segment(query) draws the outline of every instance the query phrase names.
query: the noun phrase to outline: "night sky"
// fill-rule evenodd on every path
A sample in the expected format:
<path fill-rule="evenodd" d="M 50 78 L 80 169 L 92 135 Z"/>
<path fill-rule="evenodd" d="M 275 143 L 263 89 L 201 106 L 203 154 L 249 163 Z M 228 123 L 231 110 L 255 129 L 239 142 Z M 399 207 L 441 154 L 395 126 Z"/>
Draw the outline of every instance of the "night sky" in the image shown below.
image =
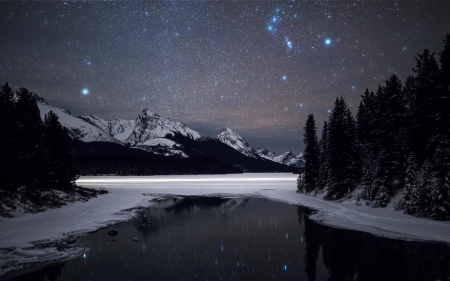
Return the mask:
<path fill-rule="evenodd" d="M 395 72 L 403 82 L 415 65 L 414 56 L 427 48 L 438 53 L 443 49 L 444 35 L 450 32 L 450 2 L 397 2 L 392 1 L 374 2 L 331 1 L 327 2 L 208 1 L 142 2 L 0 2 L 0 84 L 8 81 L 13 88 L 25 87 L 41 96 L 52 105 L 69 109 L 73 115 L 94 114 L 107 119 L 119 118 L 134 119 L 145 107 L 163 116 L 184 122 L 191 128 L 207 135 L 216 136 L 222 127 L 227 126 L 241 134 L 253 147 L 264 147 L 279 153 L 290 150 L 300 152 L 303 148 L 303 129 L 308 113 L 314 113 L 320 131 L 337 96 L 343 96 L 355 114 L 360 98 L 366 87 L 373 91 Z"/>

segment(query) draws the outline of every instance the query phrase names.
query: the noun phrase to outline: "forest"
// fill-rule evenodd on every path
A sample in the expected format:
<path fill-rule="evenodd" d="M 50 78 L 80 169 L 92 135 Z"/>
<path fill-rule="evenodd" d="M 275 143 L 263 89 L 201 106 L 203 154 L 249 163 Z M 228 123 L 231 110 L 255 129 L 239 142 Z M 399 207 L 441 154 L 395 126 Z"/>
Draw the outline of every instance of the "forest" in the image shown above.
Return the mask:
<path fill-rule="evenodd" d="M 38 96 L 24 88 L 14 92 L 7 83 L 0 88 L 0 130 L 1 134 L 0 141 L 0 216 L 12 216 L 12 212 L 19 207 L 29 212 L 37 212 L 50 208 L 54 208 L 76 200 L 87 200 L 107 191 L 101 190 L 96 190 L 77 187 L 73 182 L 78 178 L 74 163 L 73 155 L 69 145 L 71 140 L 67 131 L 60 123 L 56 114 L 49 112 L 42 121 L 37 103 Z"/>
<path fill-rule="evenodd" d="M 304 152 L 305 168 L 297 182 L 298 191 L 315 195 L 322 194 L 325 199 L 335 200 L 348 198 L 356 188 L 361 188 L 359 199 L 365 200 L 366 204 L 375 207 L 386 207 L 395 197 L 394 207 L 416 216 L 432 218 L 438 220 L 450 220 L 450 49 L 450 35 L 446 34 L 444 41 L 444 48 L 437 56 L 426 49 L 415 57 L 416 64 L 412 74 L 407 77 L 403 84 L 395 74 L 391 76 L 374 92 L 366 88 L 354 118 L 342 96 L 336 100 L 328 121 L 324 122 L 319 141 L 314 114 L 309 115 L 305 126 L 304 141 L 306 147 Z"/>
<path fill-rule="evenodd" d="M 12 212 L 19 208 L 29 212 L 43 211 L 47 208 L 54 208 L 78 200 L 85 200 L 103 193 L 108 193 L 105 189 L 97 190 L 79 187 L 74 183 L 79 175 L 93 175 L 104 174 L 127 175 L 213 174 L 228 173 L 242 173 L 240 169 L 210 157 L 183 158 L 179 157 L 165 157 L 141 150 L 111 143 L 85 143 L 71 139 L 68 130 L 60 124 L 58 116 L 51 111 L 42 118 L 37 104 L 42 98 L 23 87 L 14 92 L 7 83 L 0 88 L 0 192 L 0 216 L 12 216 Z"/>

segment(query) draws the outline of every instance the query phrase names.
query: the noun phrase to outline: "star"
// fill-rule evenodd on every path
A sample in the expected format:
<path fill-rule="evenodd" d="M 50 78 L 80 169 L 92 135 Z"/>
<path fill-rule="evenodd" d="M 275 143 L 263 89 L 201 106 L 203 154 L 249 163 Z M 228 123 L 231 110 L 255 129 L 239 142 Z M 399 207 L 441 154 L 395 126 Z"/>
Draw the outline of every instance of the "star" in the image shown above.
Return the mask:
<path fill-rule="evenodd" d="M 327 38 L 325 41 L 326 46 L 327 45 L 330 45 L 331 43 L 331 39 Z"/>
<path fill-rule="evenodd" d="M 83 95 L 88 95 L 89 93 L 89 89 L 87 88 L 83 88 L 81 92 Z"/>
<path fill-rule="evenodd" d="M 283 75 L 282 78 L 282 80 L 286 81 L 287 80 L 287 76 L 285 75 Z"/>

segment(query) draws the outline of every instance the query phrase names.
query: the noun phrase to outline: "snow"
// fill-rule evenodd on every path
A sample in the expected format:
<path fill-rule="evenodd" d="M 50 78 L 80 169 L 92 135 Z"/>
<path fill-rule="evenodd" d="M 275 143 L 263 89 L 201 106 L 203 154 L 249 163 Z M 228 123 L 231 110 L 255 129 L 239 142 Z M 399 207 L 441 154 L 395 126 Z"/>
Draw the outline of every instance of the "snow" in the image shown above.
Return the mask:
<path fill-rule="evenodd" d="M 153 146 L 162 146 L 171 148 L 175 146 L 176 146 L 176 142 L 173 141 L 168 139 L 162 138 L 157 138 L 153 139 L 147 140 L 146 141 L 142 143 L 142 145 Z"/>
<path fill-rule="evenodd" d="M 303 153 L 303 152 L 297 155 L 292 155 L 294 154 L 290 151 L 286 152 L 281 155 L 278 154 L 270 151 L 264 148 L 258 148 L 256 151 L 259 156 L 266 159 L 282 164 L 294 167 L 300 167 L 304 166 Z"/>
<path fill-rule="evenodd" d="M 132 132 L 126 141 L 134 145 L 144 144 L 146 141 L 157 138 L 164 138 L 169 135 L 173 136 L 177 133 L 195 140 L 199 139 L 201 136 L 201 134 L 189 128 L 184 124 L 182 122 L 174 121 L 168 118 L 159 116 L 159 115 L 146 109 L 136 118 L 134 127 Z"/>
<path fill-rule="evenodd" d="M 97 188 L 103 187 L 111 192 L 85 202 L 71 203 L 61 208 L 35 214 L 19 213 L 13 218 L 0 218 L 0 275 L 17 268 L 30 261 L 44 261 L 74 257 L 86 250 L 70 245 L 61 250 L 55 245 L 63 245 L 73 237 L 134 217 L 139 210 L 134 207 L 145 207 L 155 204 L 151 200 L 169 195 L 227 196 L 240 197 L 246 196 L 267 198 L 296 205 L 301 205 L 315 209 L 316 213 L 310 217 L 319 223 L 331 226 L 367 232 L 382 236 L 402 239 L 415 240 L 436 241 L 450 243 L 450 222 L 436 221 L 414 217 L 395 211 L 391 208 L 371 208 L 363 205 L 359 206 L 350 201 L 338 202 L 325 201 L 320 198 L 296 193 L 296 183 L 297 175 L 278 173 L 258 174 L 208 175 L 132 177 L 82 177 L 77 181 L 78 185 Z"/>
<path fill-rule="evenodd" d="M 243 154 L 250 157 L 258 159 L 259 157 L 257 153 L 245 140 L 245 139 L 231 129 L 225 127 L 221 131 L 218 136 L 218 140 L 227 145 L 233 148 Z"/>
<path fill-rule="evenodd" d="M 86 142 L 100 141 L 107 142 L 111 142 L 121 144 L 121 142 L 117 140 L 103 130 L 96 126 L 84 121 L 81 119 L 68 114 L 66 110 L 54 107 L 42 101 L 37 103 L 40 111 L 40 115 L 43 121 L 45 116 L 48 112 L 52 111 L 59 117 L 59 121 L 62 126 L 66 127 L 69 131 L 73 138 Z"/>
<path fill-rule="evenodd" d="M 119 118 L 112 120 L 106 120 L 94 115 L 89 115 L 87 116 L 80 116 L 79 118 L 96 126 L 107 132 L 119 141 L 124 142 L 132 133 L 135 126 L 135 120 L 127 120 Z"/>

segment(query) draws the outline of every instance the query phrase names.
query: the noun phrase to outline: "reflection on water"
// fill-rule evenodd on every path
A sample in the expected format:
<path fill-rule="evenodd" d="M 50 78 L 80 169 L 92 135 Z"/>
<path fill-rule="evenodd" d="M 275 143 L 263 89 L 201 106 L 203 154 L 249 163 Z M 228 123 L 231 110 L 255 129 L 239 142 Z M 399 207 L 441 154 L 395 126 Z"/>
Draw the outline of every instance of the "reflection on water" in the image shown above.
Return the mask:
<path fill-rule="evenodd" d="M 381 238 L 369 234 L 332 228 L 317 224 L 307 218 L 308 210 L 295 206 L 259 199 L 190 198 L 170 199 L 143 211 L 137 219 L 101 230 L 78 239 L 77 244 L 90 246 L 91 251 L 82 257 L 59 265 L 48 267 L 38 272 L 21 276 L 12 280 L 440 280 L 447 280 L 450 276 L 450 246 L 441 244 L 412 242 Z M 112 229 L 117 229 L 118 233 L 115 237 L 107 234 Z M 133 237 L 138 237 L 140 241 L 133 241 Z"/>

